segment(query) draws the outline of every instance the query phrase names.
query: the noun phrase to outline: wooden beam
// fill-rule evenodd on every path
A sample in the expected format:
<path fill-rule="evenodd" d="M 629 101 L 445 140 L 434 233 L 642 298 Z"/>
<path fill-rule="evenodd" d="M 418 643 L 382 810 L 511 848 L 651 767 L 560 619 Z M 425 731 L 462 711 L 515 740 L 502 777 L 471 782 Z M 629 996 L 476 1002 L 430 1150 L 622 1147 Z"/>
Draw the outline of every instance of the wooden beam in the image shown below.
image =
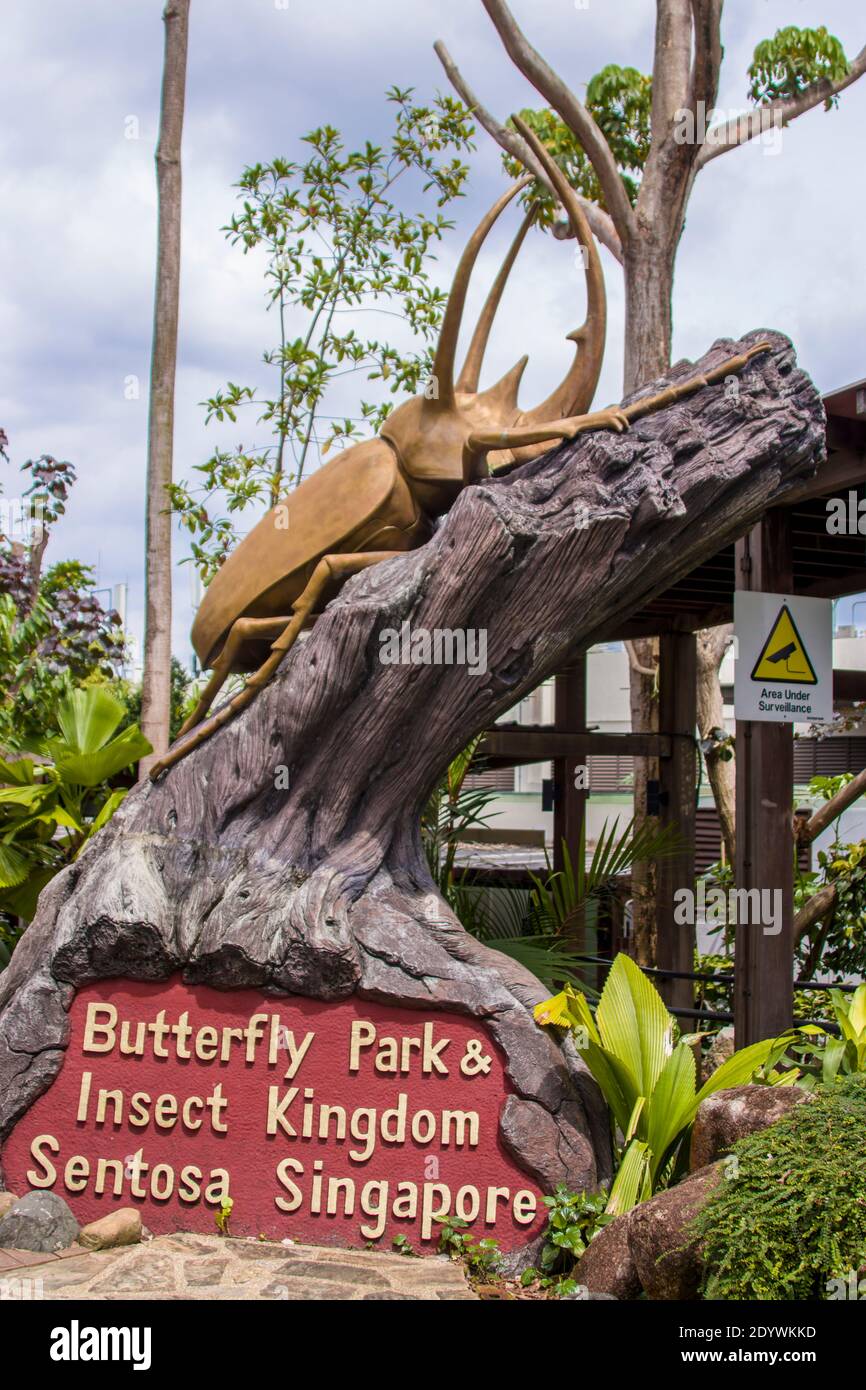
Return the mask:
<path fill-rule="evenodd" d="M 841 578 L 837 575 L 829 575 L 807 585 L 798 585 L 794 592 L 805 597 L 839 598 L 859 593 L 866 592 L 866 568 L 847 570 Z"/>
<path fill-rule="evenodd" d="M 781 929 L 773 935 L 773 922 L 755 919 L 754 900 L 749 921 L 737 923 L 735 938 L 735 1035 L 737 1048 L 780 1033 L 791 1024 L 793 1013 L 793 867 L 792 810 L 793 782 L 793 728 L 788 723 L 736 721 L 736 885 L 740 890 L 770 892 L 763 905 L 780 909 Z M 785 511 L 773 510 L 737 546 L 737 582 L 738 588 L 777 593 L 790 592 L 792 576 L 789 518 Z"/>
<path fill-rule="evenodd" d="M 604 755 L 669 757 L 671 753 L 671 738 L 656 734 L 614 734 L 595 731 L 567 732 L 550 727 L 516 726 L 505 727 L 498 725 L 486 732 L 479 749 L 479 755 L 491 766 L 513 766 L 559 759 L 583 760 L 591 754 Z"/>
<path fill-rule="evenodd" d="M 674 826 L 683 841 L 682 851 L 658 860 L 656 900 L 657 919 L 656 956 L 659 969 L 690 973 L 694 971 L 695 926 L 675 922 L 675 894 L 682 889 L 695 890 L 695 851 L 697 752 L 695 740 L 696 724 L 697 659 L 696 638 L 692 632 L 661 636 L 659 647 L 659 726 L 672 740 L 671 756 L 659 763 L 660 802 L 660 826 Z M 670 1007 L 689 1009 L 694 1007 L 693 982 L 687 979 L 675 979 L 663 982 L 662 993 Z"/>
<path fill-rule="evenodd" d="M 780 500 L 778 509 L 784 510 L 803 501 L 835 495 L 866 482 L 866 451 L 861 447 L 857 448 L 848 443 L 841 443 L 840 447 L 832 449 L 827 459 L 810 479 L 797 485 Z M 828 444 L 834 436 L 841 438 L 843 422 L 836 421 L 828 429 Z"/>
<path fill-rule="evenodd" d="M 614 623 L 608 628 L 592 633 L 592 644 L 628 640 L 643 637 L 653 637 L 675 632 L 695 632 L 703 628 L 719 625 L 732 620 L 732 604 L 714 603 L 710 606 L 698 601 L 675 612 L 665 612 L 655 606 L 673 602 L 676 598 L 676 589 L 672 588 L 661 595 L 634 616 Z"/>

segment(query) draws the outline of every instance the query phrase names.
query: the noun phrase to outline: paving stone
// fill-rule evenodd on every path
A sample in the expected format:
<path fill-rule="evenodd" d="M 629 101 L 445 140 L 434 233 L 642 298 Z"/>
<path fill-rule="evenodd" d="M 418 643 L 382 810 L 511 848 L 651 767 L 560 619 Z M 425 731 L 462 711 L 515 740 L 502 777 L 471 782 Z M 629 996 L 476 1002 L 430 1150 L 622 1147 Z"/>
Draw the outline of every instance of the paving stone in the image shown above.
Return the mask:
<path fill-rule="evenodd" d="M 287 1262 L 278 1267 L 274 1274 L 296 1279 L 307 1278 L 322 1282 L 359 1284 L 389 1288 L 389 1281 L 385 1274 L 371 1269 L 363 1269 L 349 1264 L 331 1265 L 314 1260 L 307 1259 Z"/>
<path fill-rule="evenodd" d="M 93 1252 L 64 1252 L 64 1259 L 13 1250 L 7 1272 L 13 1278 L 44 1277 L 43 1297 L 62 1300 L 153 1301 L 255 1301 L 377 1301 L 462 1300 L 475 1299 L 458 1265 L 444 1258 L 410 1259 L 386 1253 L 297 1246 L 177 1233 L 141 1245 Z"/>
<path fill-rule="evenodd" d="M 209 1254 L 221 1244 L 220 1239 L 213 1240 L 207 1237 L 189 1234 L 172 1234 L 174 1235 L 159 1237 L 159 1245 L 162 1250 L 171 1251 L 179 1251 L 185 1253 Z"/>
<path fill-rule="evenodd" d="M 362 1295 L 362 1301 L 423 1301 L 420 1296 L 390 1291 L 369 1292 Z"/>
<path fill-rule="evenodd" d="M 219 1285 L 223 1274 L 230 1266 L 231 1261 L 227 1258 L 212 1257 L 204 1259 L 188 1259 L 183 1262 L 183 1274 L 188 1285 L 198 1286 Z"/>
<path fill-rule="evenodd" d="M 45 1293 L 65 1288 L 82 1286 L 104 1271 L 104 1266 L 100 1265 L 88 1266 L 71 1265 L 67 1263 L 54 1265 L 50 1270 L 42 1272 Z"/>
<path fill-rule="evenodd" d="M 167 1291 L 175 1288 L 175 1265 L 170 1257 L 155 1254 L 148 1258 L 128 1258 L 124 1262 L 116 1256 L 109 1268 L 103 1273 L 96 1287 L 117 1292 Z"/>
<path fill-rule="evenodd" d="M 5 1248 L 2 1252 L 8 1262 L 10 1268 L 25 1266 L 37 1266 L 49 1263 L 54 1263 L 54 1256 L 46 1252 L 37 1252 L 27 1249 L 13 1249 Z"/>
<path fill-rule="evenodd" d="M 285 1258 L 290 1247 L 277 1246 L 258 1242 L 235 1241 L 231 1242 L 234 1255 L 241 1259 L 253 1261 L 270 1260 L 281 1257 Z M 298 1249 L 305 1249 L 303 1246 Z"/>

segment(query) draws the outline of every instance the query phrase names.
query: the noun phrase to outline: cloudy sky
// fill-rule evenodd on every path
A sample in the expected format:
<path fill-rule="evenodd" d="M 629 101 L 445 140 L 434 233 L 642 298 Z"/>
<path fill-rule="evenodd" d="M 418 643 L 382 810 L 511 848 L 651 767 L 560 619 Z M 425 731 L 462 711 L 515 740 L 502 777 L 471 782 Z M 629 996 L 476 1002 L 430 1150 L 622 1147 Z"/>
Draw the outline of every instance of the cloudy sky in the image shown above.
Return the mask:
<path fill-rule="evenodd" d="M 129 583 L 129 628 L 140 636 L 143 606 L 143 507 L 156 210 L 154 165 L 163 39 L 160 0 L 2 0 L 3 79 L 0 102 L 0 424 L 9 435 L 14 464 L 46 451 L 75 462 L 80 479 L 52 555 L 73 555 L 95 567 L 101 586 Z M 514 109 L 540 102 L 506 57 L 479 0 L 193 0 L 184 149 L 183 265 L 174 475 L 187 478 L 218 442 L 199 403 L 227 380 L 261 381 L 260 356 L 274 334 L 265 314 L 260 265 L 228 244 L 220 230 L 233 212 L 233 184 L 246 164 L 300 154 L 299 136 L 325 121 L 339 127 L 352 144 L 387 136 L 391 117 L 382 95 L 389 85 L 414 86 L 419 99 L 448 88 L 431 45 L 442 37 L 480 97 L 503 119 Z M 711 163 L 697 183 L 678 260 L 674 300 L 674 356 L 698 356 L 715 337 L 770 326 L 787 332 L 822 391 L 866 376 L 863 322 L 865 79 L 844 94 L 838 111 L 809 113 L 785 132 L 781 152 L 770 153 L 756 142 Z M 488 363 L 491 378 L 529 350 L 523 402 L 542 398 L 570 360 L 564 336 L 583 316 L 569 247 L 539 236 L 504 304 Z M 654 4 L 647 0 L 514 0 L 514 11 L 533 42 L 577 91 L 607 62 L 650 69 Z M 725 60 L 719 106 L 730 112 L 745 106 L 746 70 L 755 43 L 784 24 L 827 25 L 853 57 L 864 41 L 864 14 L 849 0 L 727 0 L 724 25 Z M 497 147 L 480 131 L 468 191 L 433 273 L 444 286 L 477 215 L 504 187 Z M 608 353 L 597 402 L 619 399 L 622 358 L 622 294 L 618 267 L 604 254 L 610 309 Z M 192 567 L 177 565 L 174 650 L 188 661 Z M 513 227 L 505 226 L 476 273 L 476 300 L 483 294 Z M 4 492 L 16 495 L 16 476 L 5 469 Z M 128 399 L 131 376 L 142 383 L 139 399 Z"/>

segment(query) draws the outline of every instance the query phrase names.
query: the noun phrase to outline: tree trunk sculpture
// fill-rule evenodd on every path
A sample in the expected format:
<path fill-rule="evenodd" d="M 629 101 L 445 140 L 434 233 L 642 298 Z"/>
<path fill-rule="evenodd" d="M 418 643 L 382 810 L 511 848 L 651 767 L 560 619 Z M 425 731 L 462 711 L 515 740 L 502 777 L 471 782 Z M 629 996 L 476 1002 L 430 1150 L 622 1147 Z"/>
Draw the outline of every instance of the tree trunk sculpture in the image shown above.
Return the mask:
<path fill-rule="evenodd" d="M 362 999 L 457 1011 L 483 1019 L 503 1050 L 514 1091 L 503 1109 L 500 1134 L 508 1150 L 547 1189 L 562 1178 L 574 1186 L 592 1186 L 610 1174 L 608 1119 L 595 1086 L 574 1050 L 535 1026 L 529 1007 L 543 995 L 535 978 L 467 934 L 436 893 L 417 831 L 420 808 L 449 761 L 469 740 L 596 638 L 746 530 L 793 484 L 812 473 L 824 450 L 824 417 L 819 397 L 782 335 L 753 334 L 740 342 L 718 341 L 698 364 L 682 363 L 647 392 L 683 379 L 768 336 L 773 347 L 742 374 L 642 420 L 626 435 L 594 432 L 464 491 L 427 545 L 354 577 L 249 708 L 155 784 L 139 785 L 77 863 L 53 880 L 0 983 L 0 1139 L 54 1078 L 67 1043 L 67 1011 L 76 986 L 103 976 L 158 980 L 181 970 L 187 980 L 226 989 L 243 986 L 336 999 L 356 991 Z M 382 663 L 381 635 L 408 622 L 412 630 L 473 629 L 487 631 L 487 671 L 474 674 L 469 667 Z"/>

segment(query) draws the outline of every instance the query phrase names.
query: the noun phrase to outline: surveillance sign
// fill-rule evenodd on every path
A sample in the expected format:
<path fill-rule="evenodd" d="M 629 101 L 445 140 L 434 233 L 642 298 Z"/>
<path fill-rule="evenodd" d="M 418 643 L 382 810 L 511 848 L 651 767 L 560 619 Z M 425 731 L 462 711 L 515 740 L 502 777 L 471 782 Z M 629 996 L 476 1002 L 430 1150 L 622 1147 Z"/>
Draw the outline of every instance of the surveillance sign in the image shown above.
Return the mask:
<path fill-rule="evenodd" d="M 735 684 L 735 714 L 740 720 L 800 723 L 833 719 L 832 626 L 832 604 L 829 600 L 737 591 L 734 610 L 737 653 Z"/>

